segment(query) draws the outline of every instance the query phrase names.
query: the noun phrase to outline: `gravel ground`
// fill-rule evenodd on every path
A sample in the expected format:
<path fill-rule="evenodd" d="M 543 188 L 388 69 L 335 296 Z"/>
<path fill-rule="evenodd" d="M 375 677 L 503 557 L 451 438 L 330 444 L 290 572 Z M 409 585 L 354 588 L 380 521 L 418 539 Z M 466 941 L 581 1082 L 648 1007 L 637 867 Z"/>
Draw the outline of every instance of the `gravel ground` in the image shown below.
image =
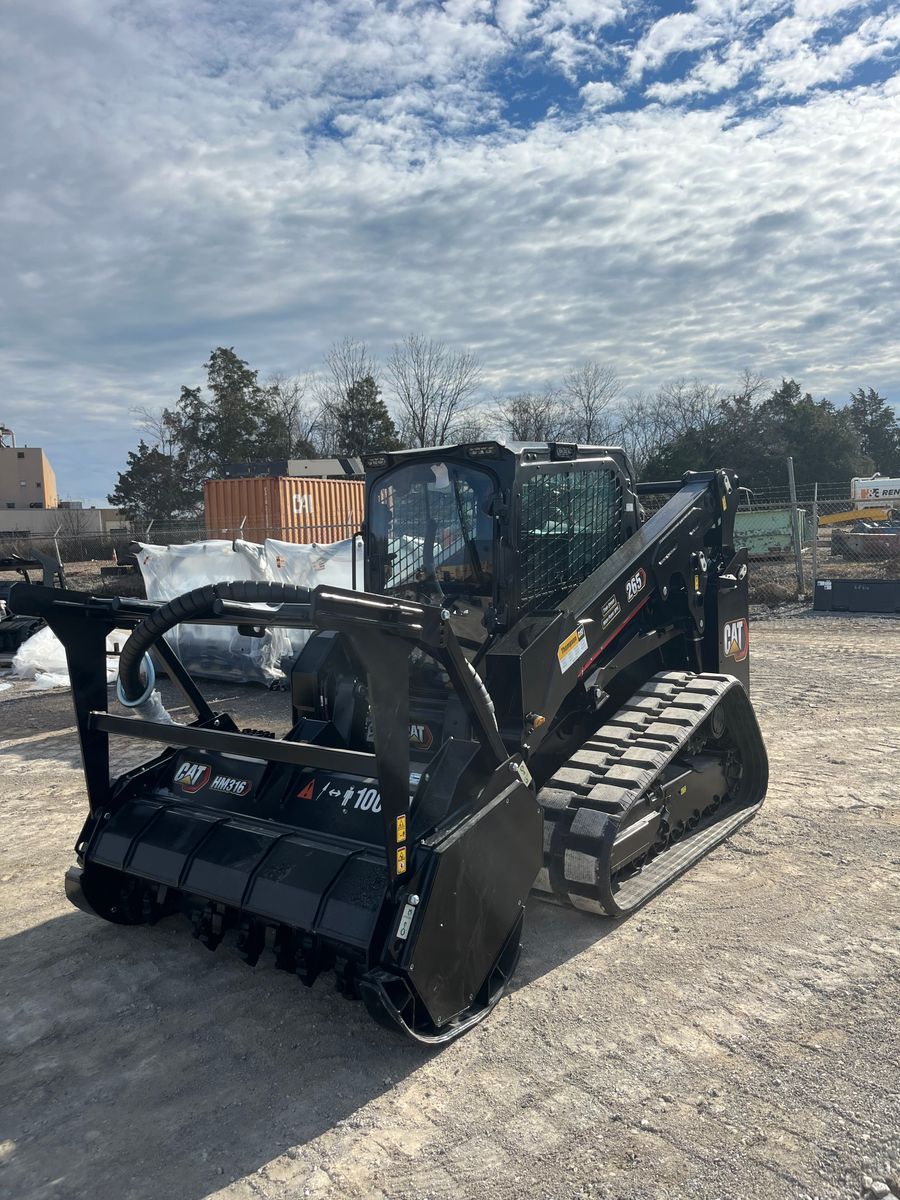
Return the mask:
<path fill-rule="evenodd" d="M 210 955 L 176 919 L 150 929 L 117 930 L 67 906 L 61 884 L 85 805 L 67 693 L 32 694 L 18 685 L 0 693 L 3 852 L 0 861 L 0 1036 L 0 1194 L 15 1200 L 93 1196 L 96 1200 L 404 1197 L 813 1198 L 900 1195 L 900 809 L 897 781 L 900 746 L 900 620 L 818 615 L 796 610 L 754 624 L 754 694 L 772 762 L 768 802 L 754 822 L 634 918 L 617 925 L 534 901 L 527 917 L 523 957 L 513 990 L 487 1022 L 442 1052 L 424 1053 L 370 1024 L 361 1005 L 342 1001 L 323 978 L 311 991 L 267 964 L 250 971 L 227 948 Z M 285 698 L 247 690 L 231 704 L 248 723 Z"/>

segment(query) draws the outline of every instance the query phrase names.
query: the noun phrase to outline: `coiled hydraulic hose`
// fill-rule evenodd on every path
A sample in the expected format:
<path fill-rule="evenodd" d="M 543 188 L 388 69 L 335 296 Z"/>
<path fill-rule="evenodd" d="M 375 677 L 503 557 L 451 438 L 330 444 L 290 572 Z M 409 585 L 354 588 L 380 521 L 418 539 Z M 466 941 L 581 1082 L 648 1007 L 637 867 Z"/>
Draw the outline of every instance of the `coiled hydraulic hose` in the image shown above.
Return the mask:
<path fill-rule="evenodd" d="M 207 585 L 176 597 L 161 606 L 137 625 L 123 647 L 119 662 L 119 688 L 125 702 L 139 703 L 146 690 L 140 675 L 141 664 L 146 653 L 169 630 L 183 622 L 209 615 L 215 600 L 228 600 L 240 603 L 278 604 L 283 603 L 307 603 L 311 596 L 308 588 L 274 582 L 238 581 Z"/>

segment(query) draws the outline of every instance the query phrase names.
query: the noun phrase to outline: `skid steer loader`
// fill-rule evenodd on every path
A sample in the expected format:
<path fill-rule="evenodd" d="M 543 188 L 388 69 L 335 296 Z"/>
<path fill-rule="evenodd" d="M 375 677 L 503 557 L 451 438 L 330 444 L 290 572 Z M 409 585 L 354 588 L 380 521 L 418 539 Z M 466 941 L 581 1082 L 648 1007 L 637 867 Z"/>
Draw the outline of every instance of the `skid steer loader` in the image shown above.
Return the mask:
<path fill-rule="evenodd" d="M 516 444 L 489 442 L 367 456 L 364 591 L 222 581 L 160 605 L 16 585 L 9 606 L 45 618 L 66 646 L 90 808 L 65 885 L 73 903 L 116 923 L 152 922 L 177 910 L 190 915 L 196 937 L 213 949 L 227 933 L 250 964 L 270 947 L 278 964 L 310 984 L 325 968 L 380 1021 L 428 1044 L 449 1041 L 483 1018 L 497 1002 L 517 963 L 524 908 L 531 892 L 597 914 L 620 918 L 640 906 L 755 813 L 766 792 L 768 762 L 750 699 L 746 553 L 732 546 L 737 477 L 725 470 L 687 474 L 681 481 L 639 484 L 622 450 L 559 443 Z M 314 630 L 291 669 L 291 729 L 284 738 L 238 726 L 227 712 L 213 711 L 165 639 L 183 621 L 229 624 L 250 635 L 276 625 Z M 196 713 L 191 724 L 147 718 L 155 660 Z M 141 738 L 164 748 L 143 764 L 110 780 L 109 736 Z M 127 714 L 108 711 L 104 650 L 106 633 L 121 625 L 134 628 L 120 656 L 118 694 Z M 642 503 L 652 492 L 664 502 L 648 517 Z"/>

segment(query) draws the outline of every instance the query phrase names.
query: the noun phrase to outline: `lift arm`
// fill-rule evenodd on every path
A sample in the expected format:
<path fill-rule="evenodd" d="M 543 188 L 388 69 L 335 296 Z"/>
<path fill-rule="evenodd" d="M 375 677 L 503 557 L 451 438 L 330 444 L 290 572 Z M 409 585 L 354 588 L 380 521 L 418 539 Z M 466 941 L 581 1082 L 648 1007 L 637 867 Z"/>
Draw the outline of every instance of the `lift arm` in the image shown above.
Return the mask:
<path fill-rule="evenodd" d="M 538 745 L 575 683 L 603 661 L 604 653 L 618 653 L 624 640 L 638 635 L 640 623 L 634 619 L 651 600 L 663 608 L 663 619 L 653 622 L 658 632 L 671 622 L 687 635 L 694 647 L 693 670 L 703 670 L 703 647 L 708 619 L 707 594 L 711 579 L 717 586 L 730 586 L 724 568 L 733 557 L 733 527 L 738 495 L 734 473 L 721 470 L 686 474 L 681 482 L 641 485 L 638 492 L 674 491 L 671 499 L 557 606 L 554 614 L 532 614 L 521 619 L 486 655 L 488 687 L 493 696 L 509 697 L 502 710 L 513 715 L 520 700 L 531 750 Z M 657 645 L 665 636 L 656 632 Z"/>

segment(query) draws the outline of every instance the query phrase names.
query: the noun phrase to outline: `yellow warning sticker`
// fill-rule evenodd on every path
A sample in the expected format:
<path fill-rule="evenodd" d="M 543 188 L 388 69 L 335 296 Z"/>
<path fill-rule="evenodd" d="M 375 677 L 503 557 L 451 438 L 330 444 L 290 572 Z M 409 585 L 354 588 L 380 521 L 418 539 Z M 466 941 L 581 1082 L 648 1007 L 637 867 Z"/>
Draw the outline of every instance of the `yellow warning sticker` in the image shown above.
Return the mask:
<path fill-rule="evenodd" d="M 397 874 L 399 875 L 405 873 L 407 866 L 407 849 L 405 845 L 397 848 L 397 856 L 396 860 L 397 864 Z"/>
<path fill-rule="evenodd" d="M 579 625 L 558 647 L 558 659 L 561 672 L 565 672 L 579 660 L 588 651 L 588 644 L 586 634 L 583 627 Z"/>
<path fill-rule="evenodd" d="M 407 823 L 407 819 L 406 815 L 401 815 L 396 818 L 396 838 L 397 842 L 402 842 L 406 840 Z"/>

